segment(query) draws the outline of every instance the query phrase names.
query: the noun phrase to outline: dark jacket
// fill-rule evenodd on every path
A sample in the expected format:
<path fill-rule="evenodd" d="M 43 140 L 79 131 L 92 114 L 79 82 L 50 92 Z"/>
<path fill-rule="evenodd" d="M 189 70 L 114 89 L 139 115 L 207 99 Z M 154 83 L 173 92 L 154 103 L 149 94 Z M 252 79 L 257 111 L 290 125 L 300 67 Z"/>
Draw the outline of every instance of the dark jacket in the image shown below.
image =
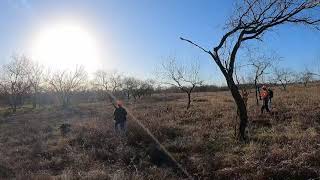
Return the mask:
<path fill-rule="evenodd" d="M 123 122 L 127 120 L 126 117 L 127 113 L 125 109 L 123 107 L 119 107 L 115 109 L 114 114 L 114 120 L 117 122 Z"/>

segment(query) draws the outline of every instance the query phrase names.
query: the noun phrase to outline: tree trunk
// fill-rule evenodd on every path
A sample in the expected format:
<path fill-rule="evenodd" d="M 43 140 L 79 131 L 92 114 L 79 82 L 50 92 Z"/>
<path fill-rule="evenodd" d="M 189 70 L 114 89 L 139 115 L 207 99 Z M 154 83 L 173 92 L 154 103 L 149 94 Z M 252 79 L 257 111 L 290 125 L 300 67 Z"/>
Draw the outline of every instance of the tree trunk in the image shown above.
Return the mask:
<path fill-rule="evenodd" d="M 35 108 L 37 107 L 37 103 L 39 106 L 39 94 L 37 86 L 35 89 Z"/>
<path fill-rule="evenodd" d="M 256 80 L 254 86 L 255 84 L 255 89 L 256 103 L 258 107 L 259 105 L 258 92 L 258 87 L 257 82 Z"/>
<path fill-rule="evenodd" d="M 232 78 L 226 78 L 227 80 L 228 86 L 235 101 L 239 114 L 240 121 L 239 130 L 239 139 L 242 141 L 246 140 L 246 135 L 245 131 L 247 126 L 248 119 L 246 106 L 244 101 L 241 95 L 237 86 Z"/>
<path fill-rule="evenodd" d="M 303 83 L 305 88 L 306 86 L 307 88 L 307 83 L 309 82 L 305 82 Z"/>
<path fill-rule="evenodd" d="M 15 113 L 16 112 L 17 106 L 17 99 L 16 95 L 14 95 L 12 96 L 10 102 L 11 100 L 10 104 L 11 102 L 12 112 Z"/>
<path fill-rule="evenodd" d="M 13 109 L 13 113 L 15 113 L 17 108 L 16 102 L 15 104 L 14 102 Z"/>
<path fill-rule="evenodd" d="M 34 94 L 32 105 L 33 105 L 33 109 L 37 108 L 36 107 L 36 96 Z"/>
<path fill-rule="evenodd" d="M 286 85 L 284 84 L 282 84 L 283 90 L 286 91 L 287 89 L 286 90 Z"/>
<path fill-rule="evenodd" d="M 37 92 L 36 90 L 33 96 L 33 103 L 32 101 L 33 105 L 33 108 L 36 108 L 37 106 Z"/>
<path fill-rule="evenodd" d="M 191 108 L 190 107 L 191 101 L 191 93 L 187 93 L 188 95 L 188 100 L 187 109 Z"/>

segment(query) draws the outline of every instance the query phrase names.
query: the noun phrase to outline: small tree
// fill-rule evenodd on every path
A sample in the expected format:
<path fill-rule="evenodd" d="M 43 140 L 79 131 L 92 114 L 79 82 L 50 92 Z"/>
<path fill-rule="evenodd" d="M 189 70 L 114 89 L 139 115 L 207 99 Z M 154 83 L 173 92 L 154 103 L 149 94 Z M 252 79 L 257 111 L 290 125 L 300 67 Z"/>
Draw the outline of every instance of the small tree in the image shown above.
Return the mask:
<path fill-rule="evenodd" d="M 31 89 L 32 97 L 32 102 L 33 108 L 37 108 L 36 107 L 39 102 L 39 96 L 40 86 L 42 82 L 43 84 L 44 76 L 44 67 L 38 63 L 34 62 L 31 62 L 30 64 L 28 76 L 29 81 Z"/>
<path fill-rule="evenodd" d="M 140 80 L 136 80 L 136 84 L 135 88 L 137 89 L 134 89 L 132 94 L 135 99 L 140 98 L 143 96 L 151 96 L 154 91 L 153 84 L 154 84 L 153 80 L 144 80 L 146 81 Z"/>
<path fill-rule="evenodd" d="M 104 98 L 109 97 L 109 98 L 112 102 L 112 98 L 109 93 L 111 92 L 114 93 L 121 88 L 122 83 L 122 79 L 120 74 L 115 71 L 114 72 L 110 72 L 101 70 L 99 70 L 95 73 L 95 77 L 93 81 L 92 82 L 93 86 L 98 89 L 98 90 L 103 92 L 104 95 L 103 96 Z"/>
<path fill-rule="evenodd" d="M 109 86 L 110 82 L 109 81 L 109 77 L 108 72 L 101 70 L 97 70 L 99 71 L 95 72 L 93 82 L 92 80 L 92 84 L 100 93 L 101 91 L 102 95 L 103 100 L 105 100 L 108 96 L 109 98 L 108 92 L 110 88 Z"/>
<path fill-rule="evenodd" d="M 187 108 L 188 109 L 190 108 L 191 100 L 191 94 L 195 88 L 196 87 L 201 85 L 203 81 L 201 80 L 200 79 L 199 74 L 200 66 L 197 64 L 192 64 L 189 68 L 185 66 L 179 65 L 177 63 L 175 59 L 176 58 L 169 58 L 169 60 L 163 63 L 161 71 L 159 72 L 161 80 L 161 83 L 174 86 L 180 89 L 181 91 L 186 93 L 188 97 Z"/>
<path fill-rule="evenodd" d="M 122 86 L 123 90 L 124 91 L 126 95 L 128 100 L 129 100 L 132 95 L 135 99 L 137 97 L 134 94 L 135 90 L 138 88 L 139 84 L 138 80 L 137 80 L 133 77 L 125 77 L 122 82 Z"/>
<path fill-rule="evenodd" d="M 271 68 L 274 61 L 274 58 L 267 57 L 266 55 L 261 55 L 263 56 L 249 56 L 249 65 L 251 65 L 253 69 L 253 82 L 255 89 L 256 105 L 259 105 L 259 88 L 258 84 L 259 84 L 261 80 L 270 68 Z"/>
<path fill-rule="evenodd" d="M 279 0 L 242 0 L 237 6 L 234 11 L 234 15 L 229 20 L 226 24 L 228 30 L 222 37 L 216 46 L 211 50 L 207 50 L 190 40 L 183 38 L 179 38 L 199 48 L 206 53 L 210 55 L 215 63 L 216 63 L 223 74 L 236 104 L 240 115 L 239 138 L 241 140 L 246 140 L 245 130 L 247 126 L 248 118 L 247 109 L 244 101 L 234 80 L 234 68 L 238 51 L 242 45 L 246 42 L 254 40 L 262 40 L 263 35 L 268 31 L 282 24 L 301 24 L 313 26 L 319 30 L 320 18 L 316 16 L 320 14 L 309 14 L 314 10 L 319 10 L 319 0 L 295 0 L 291 1 Z"/>
<path fill-rule="evenodd" d="M 93 85 L 99 89 L 101 89 L 105 91 L 109 90 L 109 81 L 108 72 L 101 70 L 97 70 L 99 71 L 96 71 L 94 75 L 94 79 L 92 83 Z"/>
<path fill-rule="evenodd" d="M 307 86 L 314 78 L 315 73 L 312 73 L 309 69 L 305 69 L 304 71 L 300 73 L 298 79 L 299 77 L 299 81 L 301 81 L 306 88 Z"/>
<path fill-rule="evenodd" d="M 109 86 L 113 93 L 120 89 L 122 85 L 122 78 L 121 74 L 116 71 L 114 71 L 110 73 L 109 76 L 109 81 L 110 85 Z"/>
<path fill-rule="evenodd" d="M 30 84 L 28 80 L 30 61 L 29 60 L 26 56 L 22 56 L 14 55 L 9 63 L 4 65 L 2 68 L 0 84 L 0 90 L 4 97 L 7 97 L 8 102 L 13 112 L 16 112 L 17 106 L 23 104 L 23 99 L 29 92 L 30 88 Z"/>
<path fill-rule="evenodd" d="M 141 87 L 142 95 L 146 96 L 150 96 L 154 93 L 155 89 L 154 87 L 155 85 L 155 81 L 151 79 L 143 81 Z"/>
<path fill-rule="evenodd" d="M 87 80 L 87 74 L 83 67 L 78 65 L 74 71 L 66 71 L 68 70 L 61 71 L 57 71 L 51 75 L 48 81 L 52 89 L 56 94 L 57 95 L 60 102 L 63 107 L 67 107 L 70 105 L 70 101 L 71 97 L 75 92 L 80 90 L 84 88 L 86 84 Z"/>
<path fill-rule="evenodd" d="M 276 68 L 274 70 L 274 79 L 275 83 L 280 83 L 280 84 L 285 92 L 287 89 L 287 85 L 294 82 L 294 72 L 290 71 L 292 70 L 281 68 L 282 69 Z"/>

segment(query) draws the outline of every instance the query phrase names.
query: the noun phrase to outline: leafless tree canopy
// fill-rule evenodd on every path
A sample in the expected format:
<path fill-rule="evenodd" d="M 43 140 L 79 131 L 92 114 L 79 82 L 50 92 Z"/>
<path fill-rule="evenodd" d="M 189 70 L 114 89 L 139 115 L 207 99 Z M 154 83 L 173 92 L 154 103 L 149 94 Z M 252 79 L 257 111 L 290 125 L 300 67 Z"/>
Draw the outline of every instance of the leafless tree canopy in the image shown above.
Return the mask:
<path fill-rule="evenodd" d="M 319 26 L 320 24 L 320 17 L 315 17 L 313 12 L 319 11 L 319 0 L 311 0 L 307 1 L 303 0 L 293 0 L 289 1 L 285 0 L 244 0 L 238 4 L 233 16 L 231 17 L 226 25 L 229 30 L 221 39 L 217 46 L 214 47 L 212 51 L 207 50 L 189 40 L 182 38 L 180 39 L 187 41 L 192 44 L 195 45 L 207 53 L 211 55 L 224 74 L 232 75 L 234 68 L 236 54 L 242 43 L 252 39 L 262 40 L 262 36 L 269 30 L 270 30 L 276 26 L 287 23 L 308 25 L 320 30 Z M 222 55 L 227 54 L 227 57 Z"/>
<path fill-rule="evenodd" d="M 249 64 L 252 68 L 253 78 L 253 84 L 254 84 L 256 100 L 256 104 L 259 105 L 259 100 L 258 96 L 259 92 L 259 84 L 264 82 L 263 81 L 263 80 L 268 73 L 270 73 L 269 71 L 273 65 L 275 65 L 278 60 L 279 59 L 275 56 L 268 55 L 264 54 L 260 55 L 257 55 L 253 53 L 249 53 L 248 58 Z"/>
<path fill-rule="evenodd" d="M 85 87 L 87 80 L 87 74 L 83 67 L 79 66 L 80 67 L 76 67 L 75 71 L 66 71 L 68 70 L 54 72 L 50 77 L 48 81 L 50 86 L 52 89 L 57 95 L 60 101 L 64 107 L 68 106 L 70 103 L 70 96 L 71 98 L 73 92 L 78 91 Z"/>
<path fill-rule="evenodd" d="M 122 79 L 121 74 L 116 71 L 114 71 L 110 73 L 109 76 L 109 83 L 110 83 L 109 87 L 111 88 L 112 92 L 114 92 L 120 89 L 122 85 L 122 83 L 121 85 Z"/>
<path fill-rule="evenodd" d="M 137 80 L 138 84 L 137 89 L 134 90 L 133 95 L 135 99 L 137 98 L 141 98 L 143 96 L 151 96 L 154 91 L 154 83 L 156 83 L 152 80 L 147 80 L 143 81 L 141 80 Z"/>
<path fill-rule="evenodd" d="M 105 91 L 109 90 L 109 83 L 110 85 L 109 81 L 108 72 L 100 70 L 99 69 L 96 73 L 95 71 L 95 77 L 92 83 L 97 89 L 101 89 Z"/>
<path fill-rule="evenodd" d="M 274 82 L 278 83 L 282 86 L 283 90 L 287 90 L 287 85 L 294 82 L 294 72 L 289 69 L 281 68 L 275 68 L 274 71 Z"/>
<path fill-rule="evenodd" d="M 28 77 L 29 73 L 30 61 L 27 57 L 14 55 L 11 62 L 3 66 L 1 74 L 0 87 L 0 91 L 4 96 L 8 98 L 9 103 L 13 111 L 15 112 L 18 105 L 23 103 L 22 102 L 24 97 L 28 93 L 30 89 L 30 85 Z"/>
<path fill-rule="evenodd" d="M 187 110 L 190 106 L 191 101 L 191 97 L 190 97 L 192 92 L 196 86 L 200 86 L 203 82 L 200 78 L 199 74 L 200 68 L 201 67 L 197 64 L 191 64 L 190 68 L 182 65 L 178 65 L 175 58 L 169 58 L 169 60 L 163 63 L 162 66 L 160 73 L 159 71 L 160 78 L 161 83 L 177 87 L 178 88 L 182 91 L 188 94 L 188 103 Z"/>
<path fill-rule="evenodd" d="M 124 91 L 125 91 L 127 98 L 130 99 L 130 98 L 133 94 L 134 90 L 138 88 L 138 82 L 139 84 L 138 80 L 133 77 L 125 77 L 122 82 L 122 86 Z"/>
<path fill-rule="evenodd" d="M 95 74 L 95 77 L 92 83 L 93 85 L 99 89 L 102 89 L 106 91 L 110 91 L 114 92 L 120 88 L 121 88 L 122 77 L 121 76 L 117 71 L 110 72 L 102 70 L 98 70 Z"/>
<path fill-rule="evenodd" d="M 37 106 L 38 100 L 38 96 L 41 86 L 44 82 L 44 76 L 45 72 L 44 71 L 44 67 L 38 63 L 36 62 L 30 62 L 30 64 L 28 72 L 28 77 L 31 89 L 31 93 L 33 94 L 33 106 L 34 108 Z"/>

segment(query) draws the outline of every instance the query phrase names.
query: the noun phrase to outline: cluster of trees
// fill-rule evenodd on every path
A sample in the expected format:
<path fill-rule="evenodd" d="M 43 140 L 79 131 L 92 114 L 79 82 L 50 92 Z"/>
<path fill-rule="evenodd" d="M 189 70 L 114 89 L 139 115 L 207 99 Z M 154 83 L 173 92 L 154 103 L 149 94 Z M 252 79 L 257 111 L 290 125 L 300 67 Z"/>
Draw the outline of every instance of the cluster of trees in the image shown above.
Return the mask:
<path fill-rule="evenodd" d="M 37 100 L 37 95 L 40 90 L 40 86 L 43 70 L 39 65 L 30 61 L 27 57 L 14 55 L 9 63 L 4 65 L 3 66 L 0 72 L 1 73 L 0 78 L 0 90 L 1 96 L 5 102 L 9 104 L 15 113 L 17 106 L 23 104 L 25 96 L 30 93 L 33 97 L 33 106 L 36 106 Z"/>
<path fill-rule="evenodd" d="M 115 94 L 122 95 L 120 94 L 125 95 L 127 99 L 133 98 L 135 100 L 139 99 L 143 96 L 150 96 L 154 93 L 154 89 L 155 81 L 151 80 L 141 80 L 134 77 L 126 77 L 115 71 L 111 72 L 100 70 L 95 73 L 95 77 L 93 81 L 92 80 L 92 85 L 93 89 L 101 93 L 104 98 L 110 98 L 110 93 Z"/>
<path fill-rule="evenodd" d="M 155 92 L 154 88 L 155 82 L 152 80 L 142 80 L 132 77 L 126 77 L 116 72 L 98 71 L 94 74 L 94 78 L 90 81 L 88 74 L 82 66 L 77 66 L 72 70 L 48 70 L 43 66 L 31 60 L 25 56 L 14 55 L 7 64 L 3 65 L 0 70 L 0 101 L 10 106 L 13 112 L 27 101 L 31 102 L 33 108 L 40 106 L 45 101 L 52 103 L 56 101 L 65 108 L 69 106 L 73 97 L 78 97 L 82 94 L 86 95 L 90 94 L 94 96 L 96 100 L 108 100 L 110 92 L 111 93 L 130 99 L 131 98 L 137 99 L 143 96 L 150 96 Z"/>
<path fill-rule="evenodd" d="M 310 82 L 319 80 L 320 76 L 320 71 L 314 70 L 312 71 L 307 68 L 299 72 L 286 68 L 280 67 L 279 63 L 281 58 L 275 55 L 259 54 L 257 49 L 255 53 L 249 51 L 243 60 L 246 64 L 235 66 L 235 70 L 234 77 L 239 90 L 248 89 L 255 89 L 256 104 L 259 105 L 259 94 L 260 87 L 264 84 L 268 84 L 277 87 L 287 92 L 287 86 L 291 84 L 303 84 L 306 88 Z M 168 87 L 163 91 L 174 92 L 180 92 L 185 93 L 188 99 L 186 108 L 189 109 L 191 104 L 191 96 L 193 92 L 211 92 L 228 90 L 228 87 L 220 87 L 213 85 L 204 84 L 204 82 L 199 75 L 201 71 L 199 64 L 195 60 L 189 65 L 185 62 L 179 64 L 176 57 L 169 57 L 158 67 L 157 78 L 160 84 Z M 245 75 L 238 75 L 235 71 L 240 71 L 244 69 Z"/>

